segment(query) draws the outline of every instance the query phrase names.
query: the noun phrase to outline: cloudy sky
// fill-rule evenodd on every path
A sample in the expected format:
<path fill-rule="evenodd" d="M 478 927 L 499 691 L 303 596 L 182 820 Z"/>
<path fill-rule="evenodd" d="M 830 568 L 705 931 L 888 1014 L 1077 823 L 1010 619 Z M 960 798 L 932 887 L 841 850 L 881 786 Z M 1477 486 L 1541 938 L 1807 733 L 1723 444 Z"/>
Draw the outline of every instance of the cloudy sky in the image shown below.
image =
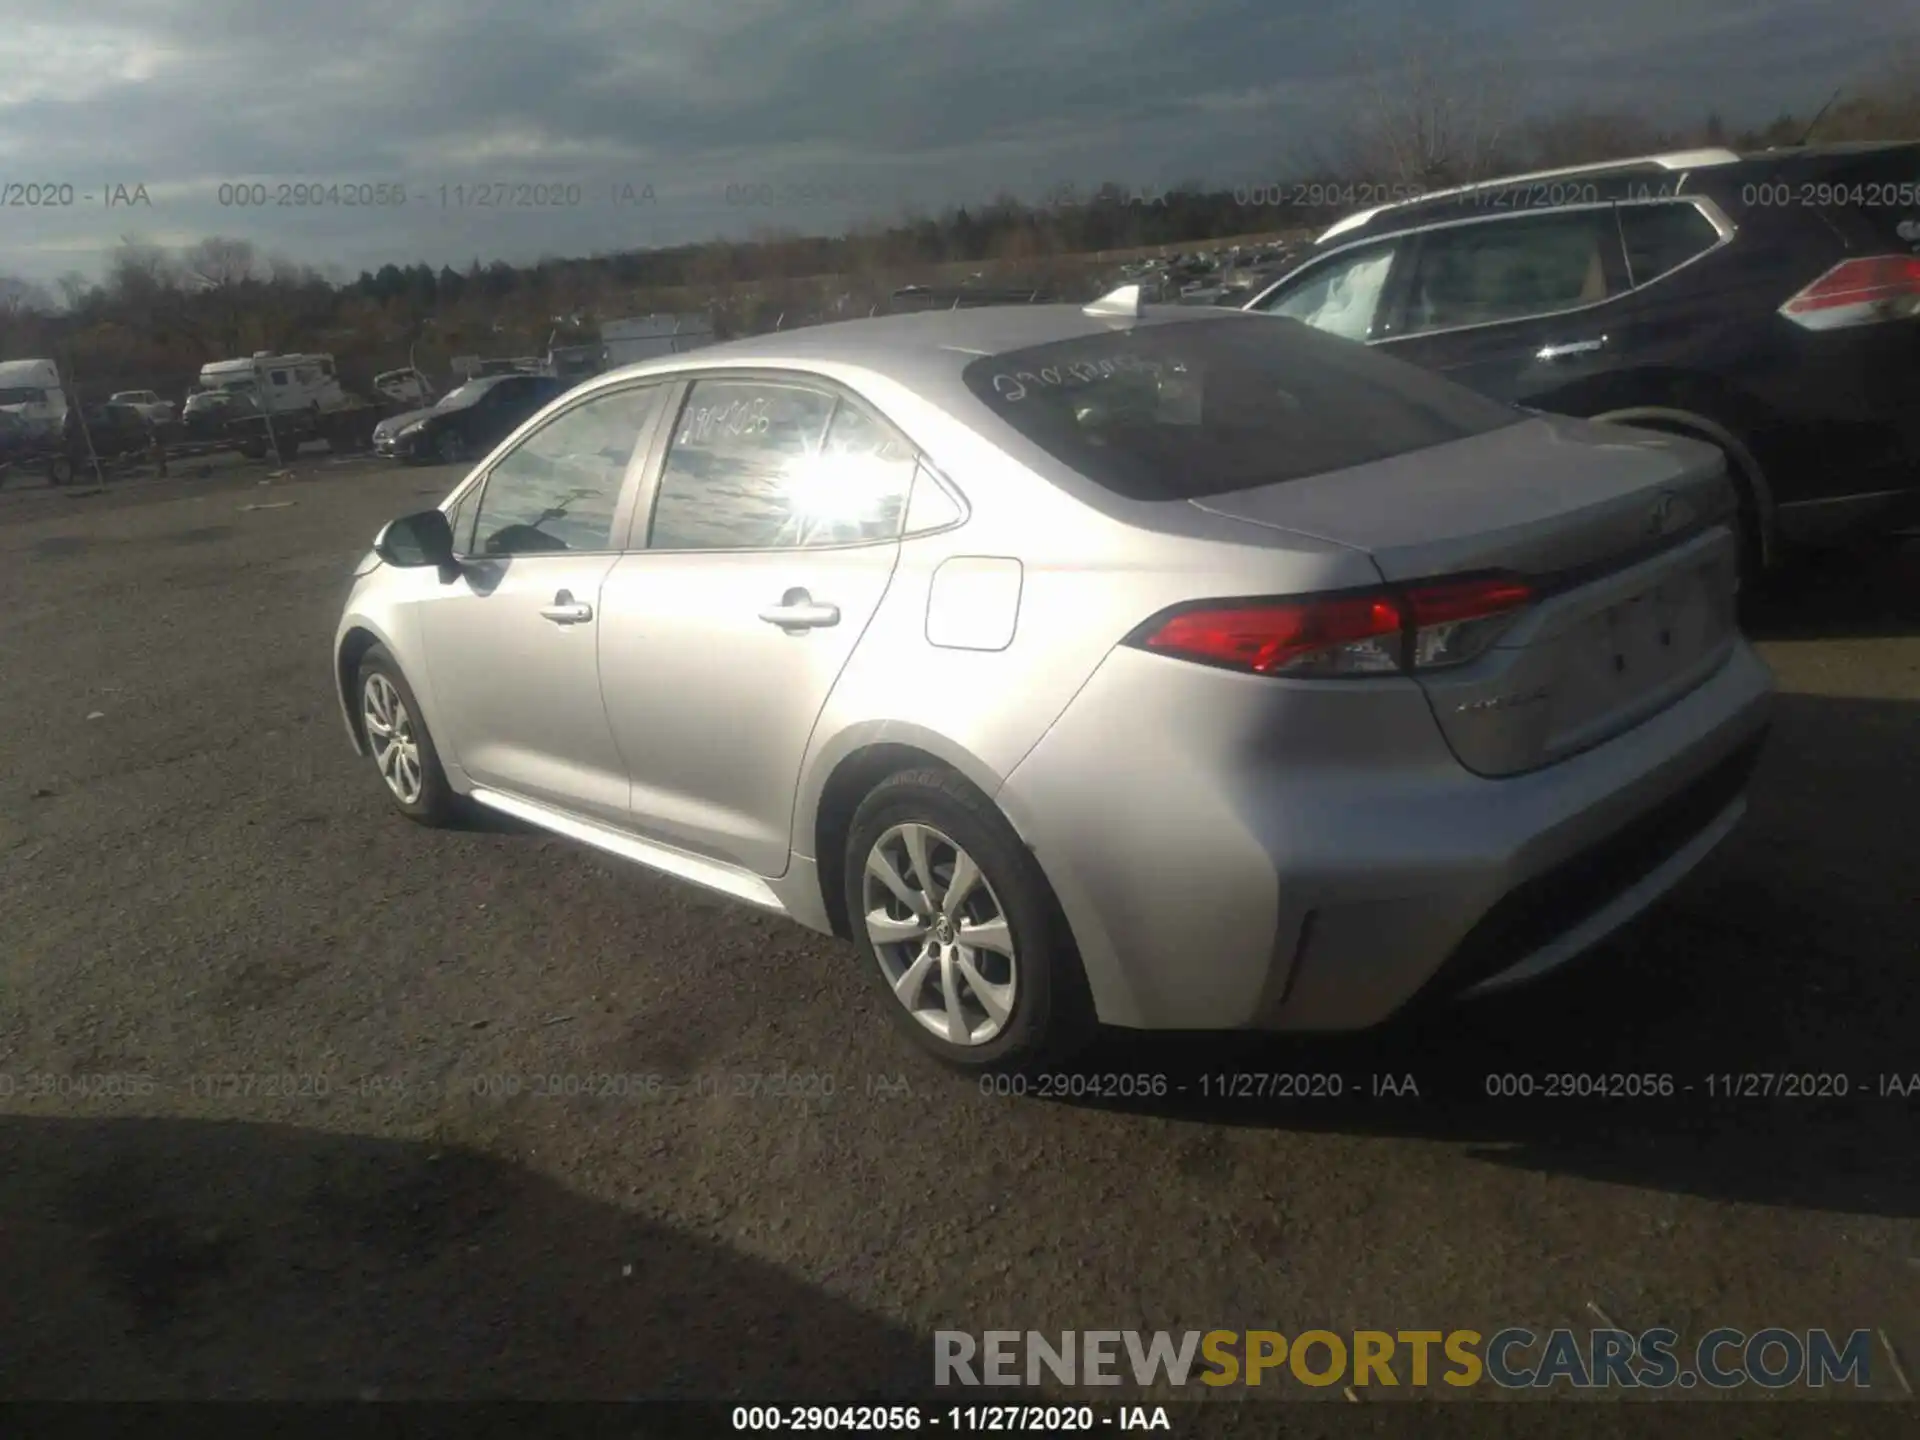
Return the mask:
<path fill-rule="evenodd" d="M 1245 186 L 1294 178 L 1306 158 L 1336 153 L 1343 125 L 1378 76 L 1432 37 L 1481 84 L 1496 69 L 1526 108 L 1575 103 L 1690 121 L 1714 106 L 1736 122 L 1810 110 L 1920 32 L 1911 0 L 1248 0 L 606 0 L 7 0 L 0 71 L 0 273 L 47 281 L 71 269 L 93 273 L 123 235 L 174 246 L 222 233 L 350 276 L 378 264 L 583 254 L 775 228 L 811 231 L 922 207 L 1116 180 L 1145 192 L 1188 178 Z M 315 183 L 404 189 L 399 206 L 281 205 L 281 185 Z M 529 186 L 506 196 L 556 206 L 480 208 L 481 185 Z M 117 186 L 148 203 L 120 207 Z"/>

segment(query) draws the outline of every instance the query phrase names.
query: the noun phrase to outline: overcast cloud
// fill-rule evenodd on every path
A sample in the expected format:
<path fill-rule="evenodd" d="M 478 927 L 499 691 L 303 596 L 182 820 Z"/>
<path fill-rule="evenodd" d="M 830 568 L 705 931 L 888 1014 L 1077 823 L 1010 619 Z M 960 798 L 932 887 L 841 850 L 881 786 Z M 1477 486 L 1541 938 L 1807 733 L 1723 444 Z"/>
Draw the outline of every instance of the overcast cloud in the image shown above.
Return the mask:
<path fill-rule="evenodd" d="M 1806 114 L 1920 30 L 1911 6 L 1879 0 L 1530 0 L 1316 0 L 1192 0 L 1155 6 L 1083 0 L 387 0 L 10 0 L 0 40 L 0 184 L 73 185 L 71 208 L 0 207 L 0 272 L 46 281 L 72 268 L 92 273 L 125 234 L 174 246 L 219 233 L 350 275 L 381 264 L 582 254 L 778 228 L 812 231 L 922 207 L 1113 180 L 1148 191 L 1191 177 L 1229 185 L 1290 179 L 1310 157 L 1336 154 L 1343 118 L 1366 92 L 1367 67 L 1393 63 L 1411 34 L 1443 32 L 1478 80 L 1496 62 L 1524 105 L 1591 104 L 1678 122 L 1717 108 L 1734 121 L 1762 121 L 1784 107 Z M 221 184 L 314 181 L 401 184 L 408 202 L 385 209 L 222 207 Z M 529 211 L 463 207 L 450 187 L 492 180 L 580 186 L 578 205 Z M 151 205 L 107 209 L 113 185 L 144 186 Z M 757 186 L 780 204 L 744 203 L 741 188 Z"/>

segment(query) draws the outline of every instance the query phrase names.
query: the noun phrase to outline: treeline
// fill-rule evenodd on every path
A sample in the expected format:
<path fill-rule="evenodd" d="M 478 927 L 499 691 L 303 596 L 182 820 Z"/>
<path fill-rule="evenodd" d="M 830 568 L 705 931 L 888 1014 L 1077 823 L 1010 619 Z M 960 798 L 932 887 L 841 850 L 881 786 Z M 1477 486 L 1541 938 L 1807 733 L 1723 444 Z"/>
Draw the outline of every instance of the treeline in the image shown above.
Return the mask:
<path fill-rule="evenodd" d="M 206 360 L 263 351 L 330 351 L 348 384 L 364 389 L 374 372 L 411 362 L 441 373 L 454 356 L 542 353 L 549 345 L 590 341 L 602 320 L 649 312 L 706 312 L 722 336 L 870 312 L 901 284 L 984 279 L 1069 293 L 1089 289 L 1111 269 L 1111 252 L 1202 246 L 1217 239 L 1303 232 L 1384 197 L 1510 173 L 1704 145 L 1752 149 L 1800 143 L 1816 116 L 1783 114 L 1765 127 L 1736 129 L 1712 115 L 1687 130 L 1662 130 L 1633 115 L 1571 110 L 1509 126 L 1492 107 L 1492 91 L 1426 86 L 1416 74 L 1390 94 L 1383 91 L 1333 155 L 1274 165 L 1231 186 L 1190 182 L 1161 190 L 1115 181 L 1080 188 L 1066 183 L 1027 201 L 1004 194 L 985 203 L 861 224 L 837 236 L 779 233 L 521 265 L 475 259 L 465 267 L 389 264 L 349 279 L 260 251 L 247 240 L 214 236 L 177 252 L 137 242 L 122 244 L 99 279 L 68 274 L 53 289 L 0 278 L 0 356 L 47 355 L 63 360 L 89 398 L 116 388 L 185 389 Z M 1920 86 L 1910 66 L 1870 93 L 1840 99 L 1816 117 L 1818 141 L 1920 138 Z"/>

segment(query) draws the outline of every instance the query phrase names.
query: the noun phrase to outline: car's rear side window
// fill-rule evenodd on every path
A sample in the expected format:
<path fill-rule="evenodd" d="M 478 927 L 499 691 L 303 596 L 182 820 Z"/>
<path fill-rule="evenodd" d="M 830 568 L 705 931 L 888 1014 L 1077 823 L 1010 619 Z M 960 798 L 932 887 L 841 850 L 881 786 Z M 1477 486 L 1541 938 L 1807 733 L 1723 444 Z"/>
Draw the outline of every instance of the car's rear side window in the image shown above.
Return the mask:
<path fill-rule="evenodd" d="M 1200 498 L 1240 491 L 1358 465 L 1492 431 L 1525 419 L 1523 413 L 1412 365 L 1286 318 L 1249 315 L 1135 327 L 984 358 L 969 364 L 963 378 L 971 393 L 1013 429 L 1093 482 L 1130 499 L 1154 501 Z"/>
<path fill-rule="evenodd" d="M 1712 248 L 1720 239 L 1719 231 L 1698 207 L 1685 200 L 1620 205 L 1617 212 L 1632 285 L 1644 285 Z"/>

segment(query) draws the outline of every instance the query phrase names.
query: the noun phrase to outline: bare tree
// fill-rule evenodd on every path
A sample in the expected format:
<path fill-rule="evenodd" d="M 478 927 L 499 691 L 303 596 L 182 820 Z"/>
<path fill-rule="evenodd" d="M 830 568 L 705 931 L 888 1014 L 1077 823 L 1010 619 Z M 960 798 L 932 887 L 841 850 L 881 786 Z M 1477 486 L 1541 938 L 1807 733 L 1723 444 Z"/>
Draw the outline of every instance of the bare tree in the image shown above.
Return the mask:
<path fill-rule="evenodd" d="M 209 290 L 230 288 L 251 280 L 265 279 L 267 273 L 250 241 L 235 238 L 213 236 L 204 238 L 186 250 L 181 258 L 180 265 L 185 274 Z"/>
<path fill-rule="evenodd" d="M 64 307 L 70 312 L 76 310 L 95 288 L 93 283 L 83 272 L 71 270 L 61 274 L 56 282 Z"/>
<path fill-rule="evenodd" d="M 1386 52 L 1356 61 L 1361 80 L 1360 109 L 1350 123 L 1350 179 L 1372 185 L 1406 185 L 1434 188 L 1477 181 L 1498 174 L 1516 110 L 1513 69 L 1497 55 L 1482 51 L 1466 57 L 1451 35 L 1418 26 Z"/>
<path fill-rule="evenodd" d="M 37 282 L 9 276 L 0 276 L 0 313 L 9 318 L 16 318 L 28 314 L 48 314 L 56 310 L 55 302 L 47 287 Z"/>
<path fill-rule="evenodd" d="M 137 307 L 149 306 L 165 292 L 177 290 L 182 273 L 175 258 L 163 247 L 134 237 L 125 237 L 109 258 L 105 288 L 114 300 Z"/>

